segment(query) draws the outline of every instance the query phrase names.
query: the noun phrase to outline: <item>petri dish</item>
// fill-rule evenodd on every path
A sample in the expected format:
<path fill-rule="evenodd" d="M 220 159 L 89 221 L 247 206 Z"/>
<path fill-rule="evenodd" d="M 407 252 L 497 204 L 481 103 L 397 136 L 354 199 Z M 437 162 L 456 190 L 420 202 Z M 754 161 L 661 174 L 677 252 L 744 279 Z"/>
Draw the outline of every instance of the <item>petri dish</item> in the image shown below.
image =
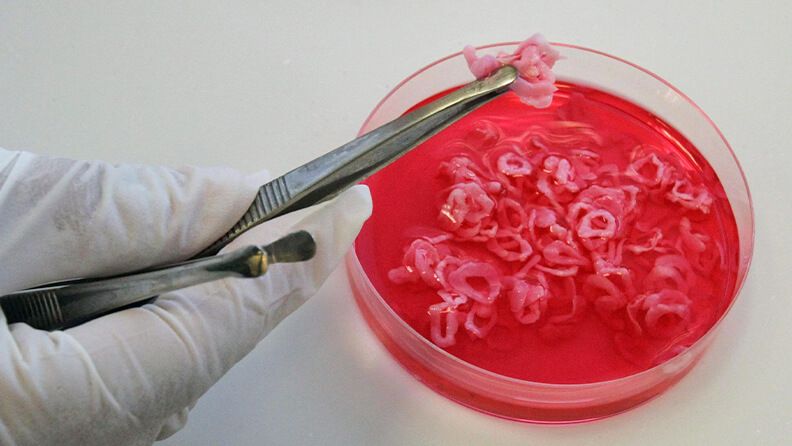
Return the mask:
<path fill-rule="evenodd" d="M 400 365 L 426 386 L 452 400 L 481 412 L 513 420 L 542 423 L 568 423 L 595 420 L 627 410 L 658 395 L 681 379 L 697 362 L 707 349 L 740 292 L 749 268 L 753 250 L 754 226 L 752 202 L 744 174 L 729 144 L 712 120 L 687 96 L 655 74 L 623 59 L 582 47 L 555 43 L 564 58 L 553 68 L 559 82 L 592 88 L 634 104 L 665 122 L 694 146 L 715 172 L 730 206 L 736 228 L 736 266 L 732 273 L 731 298 L 713 325 L 696 341 L 671 358 L 639 372 L 612 379 L 580 383 L 554 383 L 517 378 L 494 372 L 461 359 L 438 346 L 408 323 L 389 305 L 373 282 L 360 258 L 371 258 L 371 253 L 360 253 L 372 247 L 372 242 L 359 239 L 347 257 L 348 270 L 356 302 L 369 327 Z M 468 82 L 472 79 L 461 53 L 455 53 L 426 66 L 401 82 L 376 106 L 360 130 L 361 134 L 394 119 L 428 98 Z M 494 54 L 513 50 L 518 42 L 480 46 L 479 52 Z M 363 230 L 361 238 L 372 232 Z"/>

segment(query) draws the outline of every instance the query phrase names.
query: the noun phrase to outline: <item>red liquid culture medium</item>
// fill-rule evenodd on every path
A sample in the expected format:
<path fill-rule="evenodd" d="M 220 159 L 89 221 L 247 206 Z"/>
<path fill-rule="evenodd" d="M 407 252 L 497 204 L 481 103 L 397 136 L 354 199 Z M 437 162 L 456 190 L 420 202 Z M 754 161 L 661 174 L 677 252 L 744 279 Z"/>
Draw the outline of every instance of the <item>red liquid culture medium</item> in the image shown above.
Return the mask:
<path fill-rule="evenodd" d="M 426 339 L 468 363 L 505 376 L 542 383 L 571 384 L 606 381 L 632 375 L 661 363 L 684 351 L 712 327 L 733 300 L 738 259 L 738 235 L 735 219 L 717 175 L 695 148 L 683 136 L 648 111 L 606 92 L 559 81 L 551 106 L 540 110 L 522 103 L 514 93 L 508 92 L 473 112 L 367 180 L 376 206 L 356 243 L 356 253 L 371 282 L 394 311 Z"/>

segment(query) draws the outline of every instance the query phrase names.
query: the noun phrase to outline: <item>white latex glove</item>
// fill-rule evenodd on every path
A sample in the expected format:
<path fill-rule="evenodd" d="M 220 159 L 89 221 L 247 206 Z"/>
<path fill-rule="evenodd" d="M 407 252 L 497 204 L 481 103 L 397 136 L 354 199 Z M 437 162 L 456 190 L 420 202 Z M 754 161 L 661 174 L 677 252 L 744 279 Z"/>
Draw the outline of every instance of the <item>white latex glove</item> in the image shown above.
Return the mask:
<path fill-rule="evenodd" d="M 260 279 L 227 279 L 163 295 L 150 305 L 114 313 L 65 331 L 43 332 L 22 324 L 8 325 L 0 310 L 0 445 L 106 445 L 149 444 L 174 432 L 185 423 L 187 412 L 201 395 L 279 323 L 313 294 L 338 263 L 371 211 L 368 189 L 359 185 L 328 204 L 277 219 L 248 232 L 224 251 L 250 244 L 264 244 L 297 228 L 308 230 L 318 242 L 315 259 L 299 264 L 275 265 Z M 160 167 L 124 166 L 50 158 L 0 149 L 0 294 L 59 279 L 112 274 L 188 258 L 223 234 L 244 213 L 264 178 L 245 176 L 230 169 L 168 169 Z"/>

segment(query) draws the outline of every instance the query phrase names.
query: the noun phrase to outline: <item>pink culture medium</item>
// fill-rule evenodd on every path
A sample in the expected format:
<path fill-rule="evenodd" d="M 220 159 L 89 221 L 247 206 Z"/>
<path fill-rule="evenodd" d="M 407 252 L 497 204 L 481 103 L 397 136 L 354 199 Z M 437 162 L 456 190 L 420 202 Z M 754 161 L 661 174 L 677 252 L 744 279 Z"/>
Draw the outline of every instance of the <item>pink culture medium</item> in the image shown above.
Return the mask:
<path fill-rule="evenodd" d="M 651 370 L 685 353 L 720 320 L 736 294 L 740 254 L 737 222 L 717 173 L 689 140 L 657 115 L 619 96 L 573 82 L 557 81 L 552 102 L 544 109 L 533 108 L 511 91 L 478 109 L 367 180 L 376 207 L 355 244 L 355 254 L 370 286 L 395 315 L 426 343 L 471 367 L 504 380 L 559 387 L 614 382 Z M 597 418 L 637 404 L 675 382 L 683 373 L 672 373 L 666 379 L 590 410 L 584 406 L 557 411 L 552 405 L 511 403 L 445 380 L 414 355 L 392 341 L 382 327 L 372 326 L 392 353 L 422 381 L 451 398 L 484 411 L 511 418 L 539 421 L 570 421 Z M 371 325 L 371 307 L 360 305 Z M 683 372 L 693 364 L 692 358 L 674 372 Z"/>

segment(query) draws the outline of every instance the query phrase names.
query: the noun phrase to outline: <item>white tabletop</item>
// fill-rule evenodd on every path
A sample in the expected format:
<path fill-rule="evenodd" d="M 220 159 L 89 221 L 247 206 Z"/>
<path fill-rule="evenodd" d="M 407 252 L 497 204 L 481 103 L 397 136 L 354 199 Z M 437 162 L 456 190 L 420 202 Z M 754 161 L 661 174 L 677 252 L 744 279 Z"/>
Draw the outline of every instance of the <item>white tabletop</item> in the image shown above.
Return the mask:
<path fill-rule="evenodd" d="M 662 396 L 630 412 L 598 422 L 559 428 L 504 421 L 468 410 L 428 390 L 400 368 L 374 338 L 354 306 L 343 268 L 335 273 L 318 295 L 256 348 L 199 401 L 186 428 L 164 443 L 168 445 L 376 445 L 747 444 L 790 444 L 792 436 L 792 239 L 791 222 L 792 142 L 792 7 L 787 1 L 573 2 L 498 1 L 500 8 L 485 7 L 485 1 L 291 1 L 289 7 L 240 1 L 233 5 L 210 1 L 174 2 L 44 2 L 5 0 L 0 7 L 0 146 L 85 158 L 100 158 L 117 162 L 225 164 L 249 171 L 264 166 L 277 175 L 352 138 L 369 111 L 400 79 L 422 66 L 469 43 L 478 44 L 521 39 L 538 30 L 552 40 L 583 45 L 621 56 L 660 74 L 695 100 L 719 124 L 746 171 L 755 200 L 757 237 L 753 267 L 741 297 L 705 359 L 683 381 Z"/>

